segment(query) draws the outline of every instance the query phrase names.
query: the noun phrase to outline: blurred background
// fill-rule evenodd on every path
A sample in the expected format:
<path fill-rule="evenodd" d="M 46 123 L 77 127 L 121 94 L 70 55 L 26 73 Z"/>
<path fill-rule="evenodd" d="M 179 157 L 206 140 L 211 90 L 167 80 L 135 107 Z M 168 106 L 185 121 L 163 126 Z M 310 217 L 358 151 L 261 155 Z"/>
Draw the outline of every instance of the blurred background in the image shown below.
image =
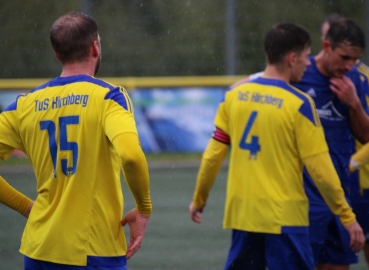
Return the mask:
<path fill-rule="evenodd" d="M 103 59 L 99 74 L 103 77 L 182 76 L 223 75 L 237 75 L 248 74 L 262 70 L 265 62 L 262 47 L 264 34 L 274 24 L 281 21 L 288 21 L 302 25 L 311 33 L 313 41 L 312 53 L 317 53 L 320 48 L 320 26 L 325 17 L 332 13 L 340 13 L 352 18 L 364 29 L 368 29 L 368 1 L 364 0 L 195 0 L 74 0 L 52 1 L 30 0 L 26 1 L 18 0 L 1 0 L 0 5 L 0 78 L 46 78 L 56 76 L 60 71 L 60 65 L 54 58 L 49 39 L 49 31 L 56 18 L 69 11 L 82 11 L 94 17 L 98 23 L 103 51 Z"/>
<path fill-rule="evenodd" d="M 98 77 L 127 88 L 134 103 L 136 120 L 141 142 L 149 163 L 153 205 L 154 210 L 142 248 L 129 262 L 130 270 L 155 269 L 223 269 L 230 242 L 230 230 L 222 230 L 222 222 L 227 172 L 226 162 L 218 176 L 208 201 L 201 225 L 194 224 L 188 216 L 188 208 L 193 192 L 201 154 L 212 133 L 214 116 L 219 102 L 229 85 L 247 75 L 264 69 L 263 39 L 267 30 L 276 22 L 287 21 L 303 25 L 312 35 L 312 55 L 320 51 L 320 26 L 327 15 L 334 13 L 340 13 L 354 19 L 369 36 L 369 0 L 147 0 L 66 0 L 58 1 L 26 0 L 0 0 L 0 110 L 15 100 L 16 95 L 27 92 L 33 88 L 60 74 L 61 66 L 54 57 L 49 40 L 49 31 L 53 22 L 62 14 L 72 11 L 84 12 L 94 17 L 98 23 L 103 55 Z M 0 270 L 23 270 L 23 257 L 18 251 L 21 236 L 26 220 L 12 210 L 0 205 Z M 18 151 L 8 162 L 0 162 L 0 174 L 15 187 L 34 199 L 37 195 L 33 170 L 27 158 Z M 134 200 L 121 178 L 126 203 L 125 212 L 134 206 Z M 360 263 L 350 268 L 355 270 L 368 269 L 360 252 Z M 364 52 L 362 60 L 369 64 L 368 53 Z"/>
<path fill-rule="evenodd" d="M 320 51 L 320 30 L 323 20 L 332 13 L 339 13 L 352 18 L 368 33 L 369 26 L 369 1 L 359 0 L 219 0 L 147 0 L 143 1 L 121 0 L 74 0 L 52 1 L 29 0 L 25 2 L 20 0 L 2 1 L 0 4 L 0 109 L 6 107 L 19 93 L 26 93 L 35 87 L 60 74 L 61 66 L 54 56 L 49 42 L 49 31 L 53 22 L 61 15 L 71 11 L 79 11 L 93 16 L 98 23 L 102 46 L 102 62 L 98 77 L 127 88 L 133 101 L 140 139 L 145 153 L 160 153 L 167 152 L 178 153 L 199 152 L 203 151 L 213 130 L 213 121 L 218 104 L 229 85 L 249 74 L 263 70 L 265 65 L 263 49 L 263 41 L 266 31 L 276 22 L 287 21 L 302 25 L 312 34 L 312 55 Z M 363 53 L 362 60 L 368 64 L 367 51 Z"/>

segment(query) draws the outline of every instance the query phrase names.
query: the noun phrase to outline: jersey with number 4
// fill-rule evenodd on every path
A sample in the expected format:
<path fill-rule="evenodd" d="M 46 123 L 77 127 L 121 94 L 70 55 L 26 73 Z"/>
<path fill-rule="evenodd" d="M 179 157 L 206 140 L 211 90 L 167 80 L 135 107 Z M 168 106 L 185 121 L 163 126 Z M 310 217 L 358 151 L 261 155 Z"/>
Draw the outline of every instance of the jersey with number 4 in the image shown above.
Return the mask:
<path fill-rule="evenodd" d="M 273 233 L 281 233 L 283 227 L 308 226 L 308 201 L 304 191 L 302 177 L 303 159 L 328 151 L 321 125 L 315 109 L 315 105 L 310 97 L 284 81 L 259 77 L 226 92 L 224 100 L 219 106 L 214 125 L 229 135 L 231 140 L 231 149 L 225 212 L 224 227 L 252 232 Z"/>
<path fill-rule="evenodd" d="M 111 142 L 116 136 L 126 132 L 137 133 L 132 110 L 131 102 L 125 89 L 111 85 L 101 80 L 85 75 L 78 75 L 69 77 L 58 77 L 35 89 L 26 95 L 18 97 L 15 103 L 8 106 L 0 116 L 0 157 L 5 160 L 14 149 L 20 149 L 27 154 L 32 164 L 37 181 L 37 197 L 23 234 L 20 251 L 27 256 L 32 258 L 56 263 L 76 265 L 86 265 L 87 256 L 125 256 L 126 246 L 124 232 L 120 223 L 123 211 L 123 199 L 120 178 L 120 163 L 119 158 Z"/>

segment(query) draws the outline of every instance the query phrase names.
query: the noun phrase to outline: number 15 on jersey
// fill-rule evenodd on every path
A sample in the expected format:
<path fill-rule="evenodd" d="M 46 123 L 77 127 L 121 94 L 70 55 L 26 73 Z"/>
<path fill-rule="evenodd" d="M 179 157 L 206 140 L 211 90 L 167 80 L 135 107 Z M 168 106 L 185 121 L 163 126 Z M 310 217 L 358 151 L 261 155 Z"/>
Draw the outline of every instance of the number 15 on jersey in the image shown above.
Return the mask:
<path fill-rule="evenodd" d="M 68 167 L 68 159 L 61 159 L 62 172 L 67 176 L 75 175 L 78 157 L 78 144 L 75 142 L 69 142 L 67 138 L 67 125 L 74 125 L 79 124 L 79 116 L 66 116 L 64 117 L 59 117 L 59 121 L 60 137 L 59 139 L 60 151 L 65 151 L 69 150 L 72 151 L 73 160 L 72 167 Z M 49 120 L 40 121 L 40 129 L 48 132 L 50 152 L 54 169 L 54 177 L 56 177 L 57 158 L 58 148 L 57 140 L 56 135 L 56 125 L 53 121 Z"/>

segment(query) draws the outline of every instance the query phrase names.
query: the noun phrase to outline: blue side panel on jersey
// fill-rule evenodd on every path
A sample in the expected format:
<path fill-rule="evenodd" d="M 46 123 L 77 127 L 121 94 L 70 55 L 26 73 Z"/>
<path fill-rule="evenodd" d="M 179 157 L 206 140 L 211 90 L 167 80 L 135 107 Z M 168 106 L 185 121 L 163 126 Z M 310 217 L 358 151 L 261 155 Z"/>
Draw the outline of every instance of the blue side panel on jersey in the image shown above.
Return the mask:
<path fill-rule="evenodd" d="M 36 91 L 47 88 L 47 86 L 48 88 L 51 81 L 50 81 L 46 83 L 37 87 L 30 91 L 30 93 L 36 92 Z"/>
<path fill-rule="evenodd" d="M 310 104 L 307 100 L 306 102 L 304 102 L 301 106 L 299 110 L 299 112 L 305 116 L 307 118 L 315 125 L 316 125 L 312 109 Z"/>
<path fill-rule="evenodd" d="M 252 82 L 265 85 L 274 86 L 281 88 L 282 88 L 296 96 L 303 101 L 303 103 L 298 111 L 302 114 L 308 119 L 315 125 L 316 125 L 315 120 L 313 113 L 313 109 L 311 106 L 311 104 L 306 96 L 296 89 L 295 89 L 285 82 L 281 80 L 273 79 L 269 79 L 260 77 L 253 80 L 252 81 Z"/>
<path fill-rule="evenodd" d="M 16 99 L 16 101 L 15 101 L 9 105 L 3 110 L 4 112 L 9 111 L 13 111 L 17 109 L 17 106 L 18 98 L 23 95 L 18 95 Z"/>
<path fill-rule="evenodd" d="M 105 99 L 105 100 L 110 99 L 116 102 L 126 110 L 128 110 L 128 108 L 125 96 L 119 90 L 119 88 L 115 88 L 106 94 Z"/>

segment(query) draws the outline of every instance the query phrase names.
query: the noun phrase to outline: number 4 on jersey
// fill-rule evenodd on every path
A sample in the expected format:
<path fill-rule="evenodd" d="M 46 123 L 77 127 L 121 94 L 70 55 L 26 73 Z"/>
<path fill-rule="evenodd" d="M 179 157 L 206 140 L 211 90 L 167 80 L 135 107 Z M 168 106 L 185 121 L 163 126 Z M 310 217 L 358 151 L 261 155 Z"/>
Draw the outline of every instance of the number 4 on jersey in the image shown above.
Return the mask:
<path fill-rule="evenodd" d="M 251 141 L 249 144 L 247 141 L 248 136 L 252 127 L 257 116 L 257 112 L 253 111 L 251 114 L 249 119 L 247 123 L 241 139 L 239 145 L 240 148 L 245 150 L 249 150 L 250 154 L 249 159 L 254 159 L 255 161 L 257 157 L 257 153 L 261 150 L 261 147 L 259 143 L 259 137 L 257 136 L 253 136 L 251 137 Z"/>

